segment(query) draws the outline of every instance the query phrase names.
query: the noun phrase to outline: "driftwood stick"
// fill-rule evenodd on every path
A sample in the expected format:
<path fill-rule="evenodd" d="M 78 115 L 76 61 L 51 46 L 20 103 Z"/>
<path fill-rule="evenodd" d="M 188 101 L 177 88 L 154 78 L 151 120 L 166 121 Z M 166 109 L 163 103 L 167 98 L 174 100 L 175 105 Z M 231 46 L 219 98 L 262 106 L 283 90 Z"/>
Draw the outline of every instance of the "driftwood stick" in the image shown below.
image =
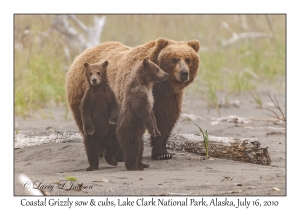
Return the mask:
<path fill-rule="evenodd" d="M 239 41 L 242 40 L 248 39 L 265 38 L 272 38 L 272 35 L 270 34 L 259 32 L 244 32 L 246 33 L 234 34 L 233 34 L 231 38 L 227 40 L 223 40 L 222 42 L 222 46 L 225 47 L 234 44 Z"/>
<path fill-rule="evenodd" d="M 246 162 L 263 165 L 271 165 L 271 159 L 267 148 L 261 148 L 258 139 L 254 138 L 234 138 L 226 137 L 208 136 L 208 147 L 209 151 L 208 153 L 211 157 L 228 159 L 238 161 Z M 181 134 L 177 135 L 174 135 L 170 137 L 167 144 L 167 148 L 173 150 L 190 152 L 205 155 L 205 148 L 203 140 L 202 135 L 186 134 Z M 145 135 L 146 142 L 149 141 L 149 136 Z"/>
<path fill-rule="evenodd" d="M 104 26 L 106 22 L 106 16 L 99 17 L 95 16 L 94 19 L 94 25 L 87 26 L 80 20 L 74 15 L 57 15 L 54 21 L 53 25 L 54 29 L 64 36 L 69 47 L 73 50 L 78 50 L 81 52 L 86 49 L 93 46 L 100 44 L 101 40 L 101 36 Z M 74 26 L 78 26 L 77 28 Z"/>
<path fill-rule="evenodd" d="M 268 152 L 268 148 L 261 148 L 258 139 L 254 138 L 237 138 L 223 137 L 209 136 L 208 138 L 209 154 L 211 157 L 228 159 L 232 160 L 252 163 L 264 165 L 271 165 L 271 160 L 270 156 Z M 60 142 L 82 142 L 82 135 L 78 132 L 72 131 L 67 132 L 31 132 L 27 133 L 15 134 L 15 140 L 14 145 L 16 149 L 18 148 L 36 146 L 47 143 Z M 173 150 L 190 152 L 197 153 L 201 155 L 205 155 L 205 148 L 203 140 L 202 135 L 186 134 L 181 134 L 177 135 L 174 135 L 170 137 L 167 144 L 167 148 Z M 145 144 L 149 145 L 150 141 L 149 134 L 144 135 Z"/>
<path fill-rule="evenodd" d="M 55 19 L 54 18 L 53 29 L 57 32 L 62 35 L 62 36 L 67 44 L 68 48 L 70 48 L 73 50 L 77 50 L 82 51 L 86 49 L 87 48 L 86 44 L 86 40 L 83 34 L 78 32 L 69 22 L 66 15 L 57 15 Z M 66 46 L 65 51 L 70 51 Z M 69 56 L 68 54 L 67 57 Z"/>
<path fill-rule="evenodd" d="M 222 26 L 229 31 L 232 35 L 232 36 L 230 39 L 226 40 L 222 40 L 221 44 L 222 44 L 223 47 L 228 47 L 226 46 L 232 45 L 236 43 L 241 40 L 249 39 L 264 38 L 271 38 L 274 36 L 271 34 L 260 32 L 253 32 L 237 33 L 232 29 L 231 28 L 228 23 L 224 22 L 222 22 Z"/>
<path fill-rule="evenodd" d="M 76 131 L 58 132 L 52 132 L 48 131 L 50 132 L 29 132 L 17 134 L 15 134 L 14 139 L 14 145 L 15 149 L 19 148 L 28 147 L 38 146 L 39 145 L 48 143 L 69 142 L 83 141 L 83 139 L 81 133 Z"/>
<path fill-rule="evenodd" d="M 86 26 L 78 19 L 77 19 L 75 15 L 68 15 L 81 29 L 83 32 L 87 33 L 87 26 Z"/>
<path fill-rule="evenodd" d="M 106 16 L 101 16 L 103 17 L 99 18 L 96 16 L 94 18 L 94 27 L 95 33 L 94 37 L 97 37 L 99 41 L 100 42 L 102 31 L 105 25 L 106 21 Z"/>

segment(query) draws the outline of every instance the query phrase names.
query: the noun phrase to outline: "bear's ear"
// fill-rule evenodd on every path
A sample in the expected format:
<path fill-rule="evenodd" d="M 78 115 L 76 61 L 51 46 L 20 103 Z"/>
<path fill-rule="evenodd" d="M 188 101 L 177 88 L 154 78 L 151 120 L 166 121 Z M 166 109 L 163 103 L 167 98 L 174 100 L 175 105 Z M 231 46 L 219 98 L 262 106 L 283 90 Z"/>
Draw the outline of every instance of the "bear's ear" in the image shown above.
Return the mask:
<path fill-rule="evenodd" d="M 143 61 L 143 65 L 146 66 L 150 65 L 149 64 L 149 57 L 146 57 Z"/>
<path fill-rule="evenodd" d="M 168 40 L 163 38 L 158 38 L 156 41 L 159 47 L 160 46 L 162 48 L 163 48 L 168 45 Z"/>
<path fill-rule="evenodd" d="M 84 63 L 84 67 L 87 68 L 89 67 L 89 63 L 85 62 L 87 63 Z"/>
<path fill-rule="evenodd" d="M 103 67 L 107 67 L 109 63 L 107 60 L 102 64 Z"/>
<path fill-rule="evenodd" d="M 194 39 L 195 40 L 188 41 L 188 45 L 192 47 L 196 52 L 198 52 L 200 48 L 200 44 L 198 40 Z"/>

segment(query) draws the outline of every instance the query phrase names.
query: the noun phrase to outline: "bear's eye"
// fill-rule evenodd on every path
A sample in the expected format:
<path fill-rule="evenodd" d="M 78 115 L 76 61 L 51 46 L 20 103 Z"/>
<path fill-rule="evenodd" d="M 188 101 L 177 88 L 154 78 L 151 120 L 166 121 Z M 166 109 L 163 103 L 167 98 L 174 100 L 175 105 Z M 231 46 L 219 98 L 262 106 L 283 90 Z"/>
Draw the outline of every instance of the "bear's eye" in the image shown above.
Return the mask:
<path fill-rule="evenodd" d="M 92 76 L 92 72 L 90 72 L 90 76 Z"/>
<path fill-rule="evenodd" d="M 188 58 L 185 59 L 185 60 L 188 65 L 190 63 L 190 59 Z"/>
<path fill-rule="evenodd" d="M 174 64 L 177 63 L 178 60 L 176 58 L 172 58 L 172 61 Z"/>
<path fill-rule="evenodd" d="M 96 74 L 100 76 L 100 72 L 96 72 L 98 73 Z"/>

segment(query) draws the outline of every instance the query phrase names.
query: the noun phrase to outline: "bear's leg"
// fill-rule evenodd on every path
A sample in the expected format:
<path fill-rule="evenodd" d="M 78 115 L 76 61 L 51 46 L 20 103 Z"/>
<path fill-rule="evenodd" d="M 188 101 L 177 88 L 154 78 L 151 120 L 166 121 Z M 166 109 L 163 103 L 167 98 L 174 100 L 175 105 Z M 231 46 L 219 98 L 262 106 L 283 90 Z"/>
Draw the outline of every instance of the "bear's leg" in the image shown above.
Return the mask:
<path fill-rule="evenodd" d="M 118 110 L 115 110 L 111 112 L 111 115 L 109 120 L 109 124 L 117 124 L 117 122 L 119 114 Z"/>
<path fill-rule="evenodd" d="M 143 170 L 143 167 L 140 167 L 138 163 L 139 163 L 140 155 L 140 150 L 141 146 L 140 145 L 140 141 L 137 141 L 137 137 L 136 136 L 133 138 L 124 138 L 120 141 L 122 142 L 120 146 L 122 147 L 123 155 L 124 153 L 125 165 L 126 169 L 129 170 L 135 171 L 136 170 Z"/>
<path fill-rule="evenodd" d="M 86 153 L 88 158 L 89 166 L 87 169 L 87 171 L 91 171 L 96 170 L 98 169 L 99 161 L 99 150 L 98 152 L 99 145 L 99 141 L 97 140 L 95 135 L 84 135 L 84 141 Z"/>
<path fill-rule="evenodd" d="M 143 139 L 141 139 L 140 150 L 140 154 L 139 159 L 138 166 L 142 168 L 149 168 L 149 164 L 145 164 L 142 162 L 142 158 L 144 149 L 144 143 Z"/>
<path fill-rule="evenodd" d="M 170 96 L 164 95 L 156 95 L 154 90 L 154 95 L 155 99 L 154 110 L 157 126 L 162 136 L 151 137 L 152 153 L 152 159 L 157 160 L 162 160 L 171 159 L 172 155 L 167 152 L 166 145 L 167 141 L 176 123 L 180 116 L 181 111 L 181 107 L 183 96 L 183 92 L 176 93 Z"/>
<path fill-rule="evenodd" d="M 117 166 L 118 164 L 113 158 L 115 154 L 116 154 L 114 149 L 110 148 L 106 148 L 104 155 L 105 160 L 107 163 L 108 164 L 113 166 Z"/>
<path fill-rule="evenodd" d="M 124 158 L 122 150 L 120 149 L 114 157 L 114 160 L 118 162 L 124 162 Z"/>
<path fill-rule="evenodd" d="M 116 155 L 119 150 L 120 147 L 119 146 L 118 140 L 117 140 L 115 132 L 116 130 L 116 126 L 110 126 L 110 129 L 108 133 L 105 138 L 102 139 L 101 143 L 105 149 L 104 156 L 106 162 L 110 165 L 117 166 L 118 164 L 114 159 L 114 155 Z"/>
<path fill-rule="evenodd" d="M 104 157 L 104 153 L 105 151 L 104 147 L 101 143 L 101 141 L 98 145 L 98 153 L 100 158 L 103 158 Z"/>
<path fill-rule="evenodd" d="M 123 162 L 124 160 L 124 158 L 122 150 L 119 144 L 119 142 L 116 136 L 116 127 L 118 126 L 114 125 L 110 125 L 110 133 L 112 133 L 114 138 L 115 138 L 115 141 L 113 141 L 113 145 L 112 145 L 113 147 L 118 149 L 114 155 L 113 159 L 115 160 L 113 161 L 119 162 Z"/>
<path fill-rule="evenodd" d="M 146 113 L 148 114 L 144 114 L 140 115 L 143 117 L 143 122 L 146 128 L 151 136 L 156 136 L 156 124 L 153 120 L 152 115 L 151 117 L 151 112 L 150 114 Z"/>
<path fill-rule="evenodd" d="M 151 137 L 152 147 L 152 156 L 151 154 L 152 159 L 157 160 L 163 160 L 172 159 L 172 155 L 167 151 L 166 147 L 166 143 L 169 136 L 170 135 L 161 135 L 163 136 L 155 137 Z"/>
<path fill-rule="evenodd" d="M 155 129 L 156 136 L 160 136 L 161 135 L 157 127 L 157 124 L 154 112 L 152 109 L 151 113 L 151 117 L 153 121 Z"/>
<path fill-rule="evenodd" d="M 145 168 L 141 166 L 140 167 L 139 160 L 140 157 L 139 146 L 140 148 L 139 144 L 136 144 L 137 147 L 131 148 L 131 151 L 127 151 L 126 153 L 123 149 L 125 160 L 125 165 L 126 169 L 131 171 L 142 170 Z M 129 152 L 130 154 L 127 153 Z"/>

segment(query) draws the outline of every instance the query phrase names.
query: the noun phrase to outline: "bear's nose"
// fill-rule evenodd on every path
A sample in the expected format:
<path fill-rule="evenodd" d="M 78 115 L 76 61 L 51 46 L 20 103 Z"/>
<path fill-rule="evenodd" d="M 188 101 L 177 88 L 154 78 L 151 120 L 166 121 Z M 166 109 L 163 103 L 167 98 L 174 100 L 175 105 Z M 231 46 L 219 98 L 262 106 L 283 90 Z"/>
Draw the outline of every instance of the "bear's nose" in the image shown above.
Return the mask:
<path fill-rule="evenodd" d="M 97 81 L 97 79 L 93 78 L 92 81 L 94 83 L 98 82 Z"/>
<path fill-rule="evenodd" d="M 187 70 L 183 70 L 180 72 L 180 76 L 182 81 L 186 81 L 188 78 L 188 71 Z"/>
<path fill-rule="evenodd" d="M 168 80 L 167 79 L 169 75 L 170 74 L 166 73 L 164 75 L 164 80 Z"/>

